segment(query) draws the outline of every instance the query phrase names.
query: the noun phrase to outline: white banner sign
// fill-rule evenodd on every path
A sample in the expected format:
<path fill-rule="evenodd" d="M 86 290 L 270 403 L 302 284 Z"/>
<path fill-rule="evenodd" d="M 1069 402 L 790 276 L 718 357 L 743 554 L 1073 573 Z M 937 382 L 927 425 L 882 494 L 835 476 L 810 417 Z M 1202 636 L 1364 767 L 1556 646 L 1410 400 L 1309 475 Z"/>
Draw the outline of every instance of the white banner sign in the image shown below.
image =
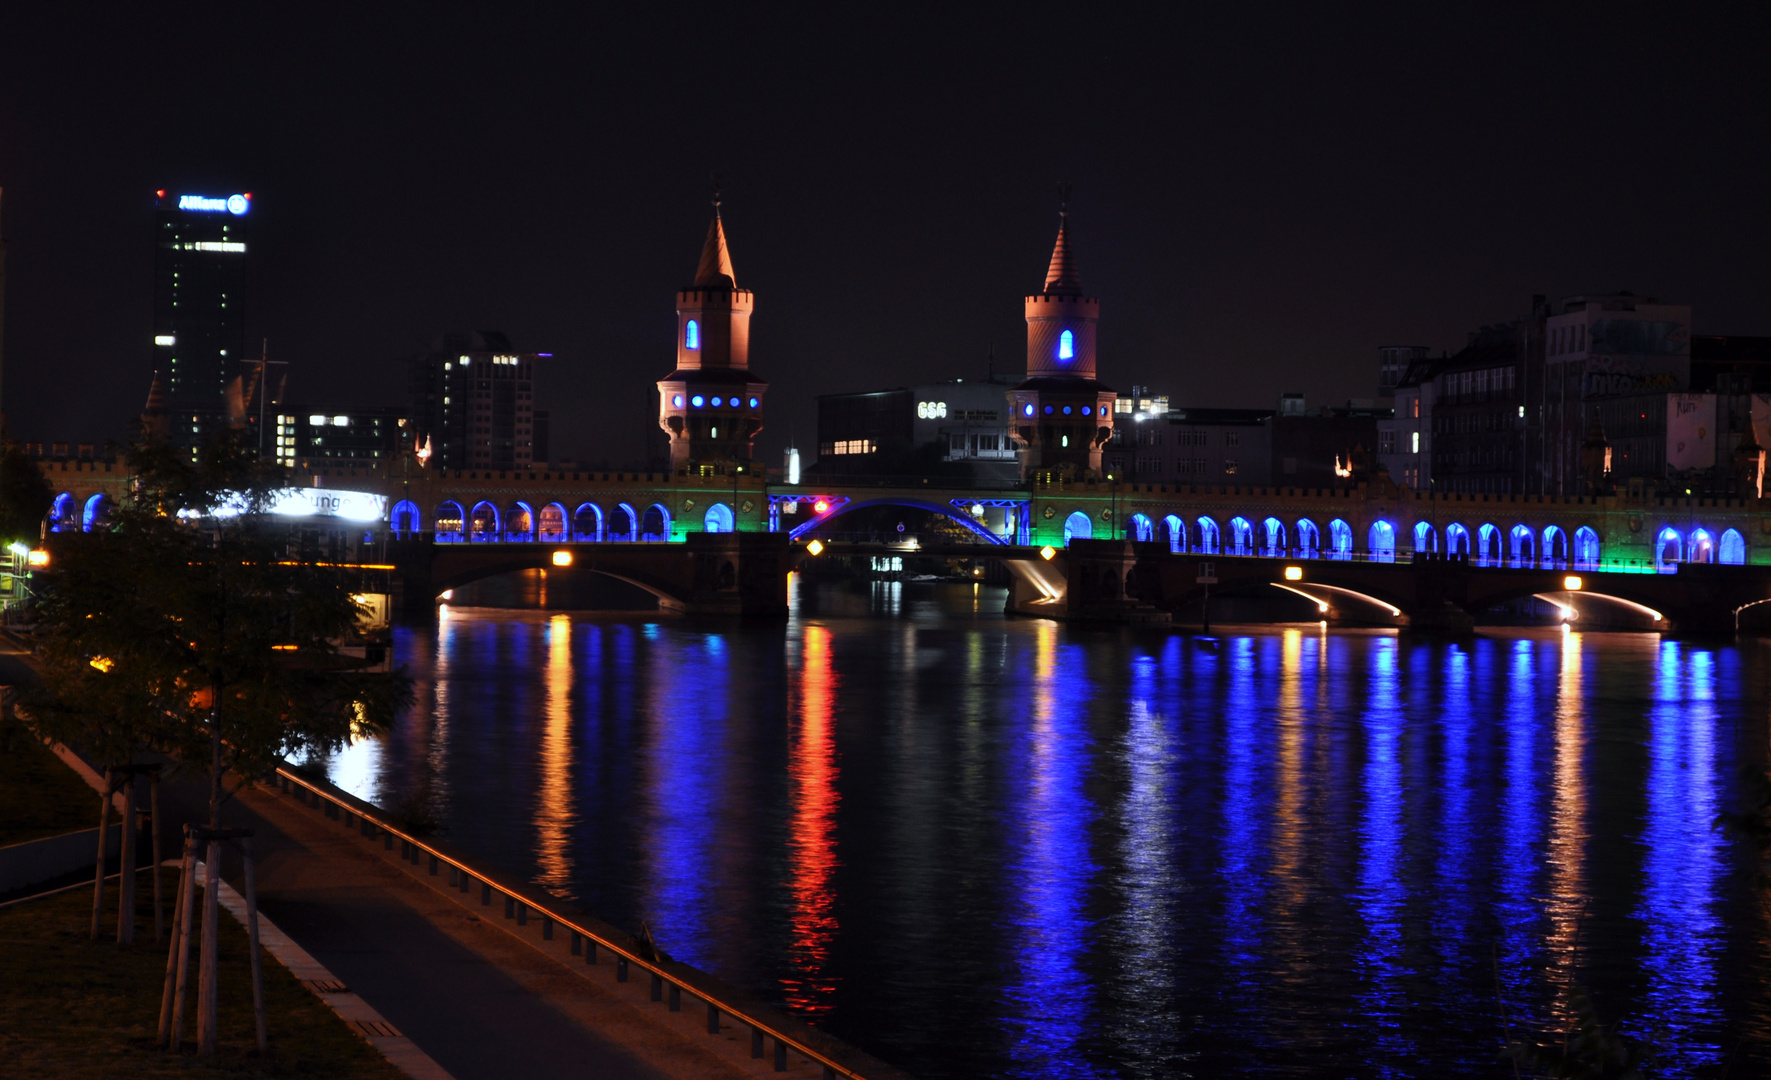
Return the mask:
<path fill-rule="evenodd" d="M 1667 444 L 1667 465 L 1670 470 L 1681 470 L 1713 467 L 1716 462 L 1716 397 L 1712 394 L 1691 394 L 1676 393 L 1668 395 Z"/>

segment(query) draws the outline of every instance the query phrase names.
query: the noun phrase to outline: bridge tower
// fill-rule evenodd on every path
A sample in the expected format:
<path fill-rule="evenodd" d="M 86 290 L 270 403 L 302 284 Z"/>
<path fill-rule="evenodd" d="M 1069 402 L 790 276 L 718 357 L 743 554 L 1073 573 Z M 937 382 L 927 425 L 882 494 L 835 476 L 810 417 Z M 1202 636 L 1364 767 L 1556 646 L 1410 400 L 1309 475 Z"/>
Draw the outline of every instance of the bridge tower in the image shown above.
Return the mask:
<path fill-rule="evenodd" d="M 1007 393 L 1023 477 L 1053 473 L 1072 479 L 1099 474 L 1103 447 L 1112 435 L 1115 391 L 1096 380 L 1096 332 L 1099 316 L 1099 301 L 1084 294 L 1067 235 L 1068 185 L 1061 188 L 1060 226 L 1042 292 L 1024 298 L 1027 327 L 1027 377 Z"/>
<path fill-rule="evenodd" d="M 753 292 L 737 287 L 720 212 L 721 199 L 716 185 L 713 203 L 714 211 L 693 283 L 677 292 L 676 303 L 678 325 L 675 370 L 657 384 L 660 395 L 660 425 L 669 436 L 673 472 L 721 473 L 752 461 L 754 439 L 763 426 L 763 401 L 768 385 L 749 370 L 749 322 L 754 304 Z"/>

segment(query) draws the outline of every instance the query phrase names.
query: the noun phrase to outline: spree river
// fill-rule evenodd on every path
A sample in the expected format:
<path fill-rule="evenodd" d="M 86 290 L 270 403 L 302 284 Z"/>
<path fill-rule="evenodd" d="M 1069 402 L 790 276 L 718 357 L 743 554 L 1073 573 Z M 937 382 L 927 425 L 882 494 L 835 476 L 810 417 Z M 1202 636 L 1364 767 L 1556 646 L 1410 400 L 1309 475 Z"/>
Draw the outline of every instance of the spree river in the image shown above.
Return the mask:
<path fill-rule="evenodd" d="M 391 732 L 330 759 L 333 780 L 383 806 L 415 792 L 432 801 L 453 844 L 636 931 L 643 919 L 667 952 L 789 1006 L 815 1023 L 922 1077 L 1512 1076 L 1496 1055 L 1505 1040 L 1565 1030 L 1583 992 L 1604 1020 L 1652 1044 L 1664 1076 L 1766 1076 L 1771 904 L 1755 889 L 1748 848 L 1711 824 L 1738 797 L 1740 764 L 1765 759 L 1771 644 L 1666 642 L 1653 635 L 1511 630 L 1443 640 L 1302 626 L 1226 628 L 1213 635 L 1086 629 L 1001 615 L 1002 592 L 965 584 L 798 585 L 787 624 L 702 623 L 659 616 L 446 608 L 435 628 L 402 632 L 396 650 L 417 684 L 418 704 Z"/>

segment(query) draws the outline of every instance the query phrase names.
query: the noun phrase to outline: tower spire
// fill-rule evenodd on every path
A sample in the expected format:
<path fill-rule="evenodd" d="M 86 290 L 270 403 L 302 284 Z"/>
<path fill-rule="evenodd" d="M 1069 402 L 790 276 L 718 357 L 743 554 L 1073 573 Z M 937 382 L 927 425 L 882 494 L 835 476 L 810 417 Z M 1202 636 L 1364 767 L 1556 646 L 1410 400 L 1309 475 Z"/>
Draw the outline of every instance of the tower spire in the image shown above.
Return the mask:
<path fill-rule="evenodd" d="M 715 174 L 713 178 L 713 216 L 700 258 L 695 278 L 694 285 L 701 288 L 714 287 L 735 288 L 735 275 L 724 232 L 720 211 L 722 201 L 720 178 Z"/>
<path fill-rule="evenodd" d="M 1060 227 L 1049 265 L 1044 290 L 1044 294 L 1079 294 L 1081 290 L 1080 279 L 1067 243 L 1067 210 L 1071 187 L 1067 182 L 1059 184 L 1060 206 Z"/>

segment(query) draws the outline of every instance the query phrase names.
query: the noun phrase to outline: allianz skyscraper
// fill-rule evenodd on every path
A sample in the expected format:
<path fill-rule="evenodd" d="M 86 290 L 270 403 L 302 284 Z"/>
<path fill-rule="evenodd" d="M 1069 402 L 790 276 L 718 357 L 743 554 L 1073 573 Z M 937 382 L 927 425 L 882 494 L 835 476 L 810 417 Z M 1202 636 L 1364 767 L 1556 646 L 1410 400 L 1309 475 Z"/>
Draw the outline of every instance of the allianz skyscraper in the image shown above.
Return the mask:
<path fill-rule="evenodd" d="M 247 221 L 251 207 L 250 193 L 226 195 L 176 194 L 156 191 L 153 377 L 163 397 L 169 422 L 167 434 L 173 445 L 195 447 L 211 431 L 228 423 L 227 385 L 239 373 L 244 354 L 244 295 Z"/>

